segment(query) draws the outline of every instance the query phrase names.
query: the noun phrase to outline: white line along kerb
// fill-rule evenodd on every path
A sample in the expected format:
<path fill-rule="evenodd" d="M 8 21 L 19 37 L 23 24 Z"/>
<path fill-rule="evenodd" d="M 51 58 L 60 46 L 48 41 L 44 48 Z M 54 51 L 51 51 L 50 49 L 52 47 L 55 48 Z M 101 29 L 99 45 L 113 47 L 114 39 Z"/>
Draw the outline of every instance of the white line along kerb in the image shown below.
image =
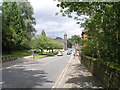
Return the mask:
<path fill-rule="evenodd" d="M 74 55 L 72 55 L 68 63 L 61 74 L 58 79 L 52 87 L 53 88 L 57 88 L 61 83 L 68 69 L 70 61 L 71 63 L 73 56 Z"/>

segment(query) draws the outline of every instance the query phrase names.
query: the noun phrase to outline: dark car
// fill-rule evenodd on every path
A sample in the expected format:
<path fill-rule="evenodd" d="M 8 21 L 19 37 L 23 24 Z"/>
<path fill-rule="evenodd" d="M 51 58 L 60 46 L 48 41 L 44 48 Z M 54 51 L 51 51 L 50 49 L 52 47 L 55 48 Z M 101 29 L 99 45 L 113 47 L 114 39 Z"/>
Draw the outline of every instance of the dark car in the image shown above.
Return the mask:
<path fill-rule="evenodd" d="M 69 51 L 68 50 L 67 55 L 71 55 L 71 53 L 73 52 Z"/>

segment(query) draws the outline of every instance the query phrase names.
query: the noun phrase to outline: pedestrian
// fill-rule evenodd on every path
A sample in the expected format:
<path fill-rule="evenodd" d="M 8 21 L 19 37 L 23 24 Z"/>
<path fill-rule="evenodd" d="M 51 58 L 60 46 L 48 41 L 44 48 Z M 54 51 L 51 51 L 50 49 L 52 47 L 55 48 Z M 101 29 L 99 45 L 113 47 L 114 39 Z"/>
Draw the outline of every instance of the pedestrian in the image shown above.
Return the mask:
<path fill-rule="evenodd" d="M 75 59 L 75 52 L 73 55 Z"/>

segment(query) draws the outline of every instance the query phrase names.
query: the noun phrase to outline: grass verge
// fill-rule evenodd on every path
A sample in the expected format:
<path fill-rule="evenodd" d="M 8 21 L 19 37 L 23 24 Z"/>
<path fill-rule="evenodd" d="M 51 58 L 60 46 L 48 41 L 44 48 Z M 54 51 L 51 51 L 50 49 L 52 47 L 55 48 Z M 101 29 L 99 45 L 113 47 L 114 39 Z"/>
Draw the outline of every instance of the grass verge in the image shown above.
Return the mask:
<path fill-rule="evenodd" d="M 9 54 L 4 54 L 2 55 L 2 59 L 0 60 L 4 61 L 8 61 L 13 59 L 20 58 L 26 56 L 28 56 L 32 54 L 32 52 L 24 51 L 15 51 L 17 52 L 13 52 Z"/>
<path fill-rule="evenodd" d="M 57 53 L 55 52 L 51 53 L 44 53 L 40 55 L 36 55 L 35 54 L 34 59 L 38 59 L 43 57 L 55 55 Z M 30 57 L 31 60 L 33 57 Z"/>
<path fill-rule="evenodd" d="M 3 53 L 1 58 L 0 56 L 0 60 L 4 61 L 2 62 L 7 61 L 19 58 L 26 56 L 28 56 L 32 55 L 32 52 L 24 51 L 17 51 L 15 52 L 4 54 Z M 52 52 L 48 53 L 44 53 L 44 51 L 42 55 L 36 55 L 35 54 L 34 59 L 37 59 L 43 57 L 55 55 L 57 52 L 53 52 L 52 54 Z M 34 57 L 29 57 L 32 58 Z"/>

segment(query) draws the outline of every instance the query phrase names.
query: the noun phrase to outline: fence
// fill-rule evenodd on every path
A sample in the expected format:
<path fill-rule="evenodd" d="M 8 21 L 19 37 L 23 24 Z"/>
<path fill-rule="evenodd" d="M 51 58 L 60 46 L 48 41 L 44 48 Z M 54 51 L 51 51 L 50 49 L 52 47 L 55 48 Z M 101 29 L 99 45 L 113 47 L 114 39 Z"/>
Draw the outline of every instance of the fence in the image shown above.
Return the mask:
<path fill-rule="evenodd" d="M 104 64 L 100 61 L 90 60 L 92 59 L 85 57 L 87 56 L 81 56 L 81 63 L 83 63 L 93 75 L 94 76 L 100 80 L 102 82 L 103 82 L 106 87 L 113 88 L 119 88 L 120 90 L 120 71 L 116 70 L 117 69 L 111 68 L 112 67 L 105 65 L 107 64 Z"/>
<path fill-rule="evenodd" d="M 16 59 L 16 57 L 12 57 L 16 55 L 15 54 L 13 55 L 2 56 L 0 57 L 2 60 L 2 62 L 14 59 Z"/>

